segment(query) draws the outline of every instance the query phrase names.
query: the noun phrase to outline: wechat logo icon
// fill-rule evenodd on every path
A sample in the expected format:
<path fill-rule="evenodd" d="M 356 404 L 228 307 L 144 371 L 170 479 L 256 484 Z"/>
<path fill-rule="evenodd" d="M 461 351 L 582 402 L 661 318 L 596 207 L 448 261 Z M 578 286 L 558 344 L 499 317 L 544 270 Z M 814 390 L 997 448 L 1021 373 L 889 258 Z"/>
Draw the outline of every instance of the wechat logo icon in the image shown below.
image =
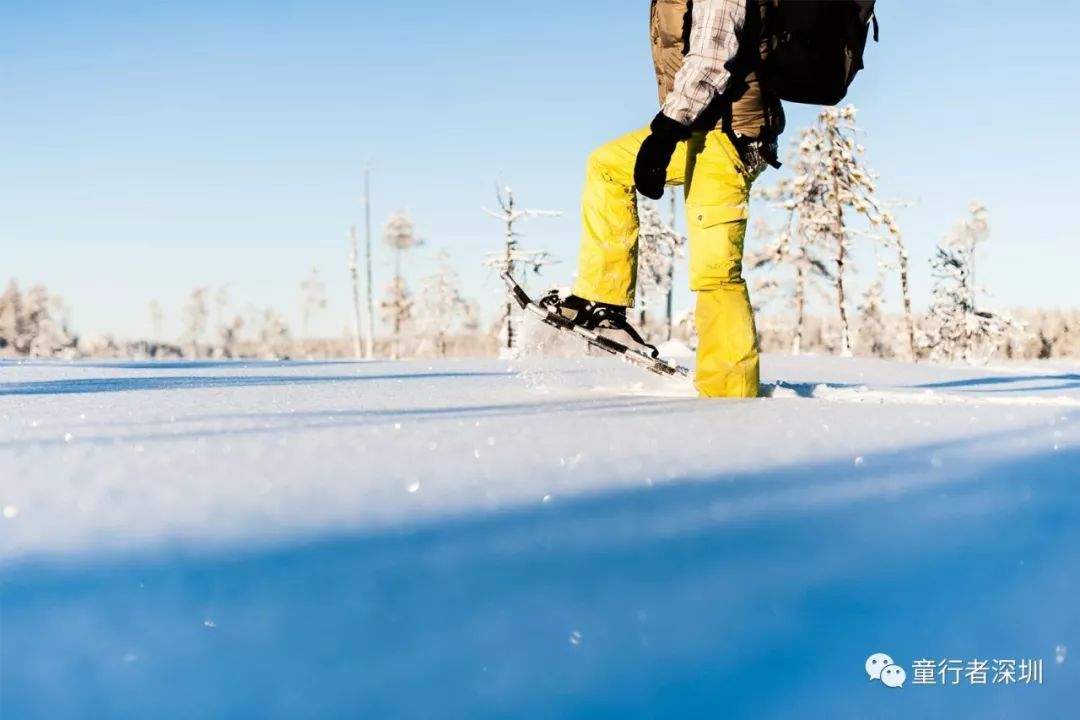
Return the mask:
<path fill-rule="evenodd" d="M 884 653 L 874 653 L 868 657 L 865 663 L 865 669 L 871 681 L 880 681 L 885 687 L 897 689 L 902 687 L 906 680 L 906 671 L 894 662 L 890 656 Z"/>

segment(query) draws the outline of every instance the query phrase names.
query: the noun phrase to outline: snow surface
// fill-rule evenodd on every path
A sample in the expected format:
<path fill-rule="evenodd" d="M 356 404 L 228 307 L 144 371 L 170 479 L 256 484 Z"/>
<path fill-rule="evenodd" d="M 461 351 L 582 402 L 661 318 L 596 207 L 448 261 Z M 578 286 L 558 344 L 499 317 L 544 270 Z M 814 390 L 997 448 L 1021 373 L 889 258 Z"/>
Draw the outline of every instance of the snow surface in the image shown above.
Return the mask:
<path fill-rule="evenodd" d="M 1036 363 L 979 369 L 834 358 L 767 356 L 763 366 L 768 400 L 699 401 L 686 381 L 656 378 L 607 358 L 505 361 L 246 363 L 0 363 L 0 718 L 365 717 L 1075 717 L 1080 709 L 1080 454 L 1080 366 Z M 921 658 L 1045 658 L 1043 686 L 911 686 L 911 661 Z M 862 663 L 872 652 L 886 652 L 908 668 L 909 685 L 894 691 L 867 680 Z"/>

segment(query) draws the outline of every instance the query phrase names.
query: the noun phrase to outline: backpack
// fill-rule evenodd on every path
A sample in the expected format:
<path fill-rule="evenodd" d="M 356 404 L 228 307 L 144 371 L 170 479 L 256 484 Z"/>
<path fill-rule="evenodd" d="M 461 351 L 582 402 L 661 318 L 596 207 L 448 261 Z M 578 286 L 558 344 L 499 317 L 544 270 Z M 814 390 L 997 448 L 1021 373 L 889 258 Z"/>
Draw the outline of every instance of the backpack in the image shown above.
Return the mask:
<path fill-rule="evenodd" d="M 863 54 L 872 21 L 875 43 L 878 39 L 878 26 L 874 10 L 875 0 L 771 0 L 767 4 L 764 33 L 769 52 L 763 63 L 763 85 L 782 100 L 819 105 L 836 105 L 843 99 L 857 72 L 863 68 Z"/>

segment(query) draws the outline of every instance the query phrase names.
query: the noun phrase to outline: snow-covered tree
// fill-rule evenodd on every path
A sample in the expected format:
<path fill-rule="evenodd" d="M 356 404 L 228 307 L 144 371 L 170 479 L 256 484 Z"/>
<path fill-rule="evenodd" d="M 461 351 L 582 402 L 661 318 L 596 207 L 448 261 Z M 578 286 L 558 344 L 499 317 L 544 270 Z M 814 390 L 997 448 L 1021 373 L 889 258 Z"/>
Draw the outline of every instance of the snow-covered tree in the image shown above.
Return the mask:
<path fill-rule="evenodd" d="M 461 295 L 459 278 L 449 261 L 449 254 L 445 251 L 441 251 L 435 255 L 436 270 L 423 280 L 418 305 L 421 337 L 424 345 L 430 345 L 438 357 L 446 357 L 449 341 L 455 332 L 472 323 L 475 307 Z"/>
<path fill-rule="evenodd" d="M 401 359 L 402 335 L 410 329 L 413 320 L 414 300 L 403 278 L 395 277 L 387 287 L 380 305 L 384 322 L 392 327 L 391 359 Z"/>
<path fill-rule="evenodd" d="M 238 349 L 241 338 L 241 334 L 245 324 L 243 318 L 234 314 L 231 318 L 219 324 L 217 329 L 218 339 L 214 354 L 221 357 L 232 358 L 241 356 Z"/>
<path fill-rule="evenodd" d="M 160 343 L 163 335 L 165 318 L 163 306 L 157 299 L 152 299 L 149 304 L 149 310 L 151 319 L 152 335 L 153 342 Z"/>
<path fill-rule="evenodd" d="M 14 280 L 10 280 L 8 286 L 0 297 L 0 349 L 22 354 L 21 347 L 28 346 L 28 342 L 24 339 L 25 335 L 23 309 L 23 298 L 17 284 Z"/>
<path fill-rule="evenodd" d="M 73 356 L 77 338 L 69 330 L 66 318 L 67 312 L 60 297 L 49 293 L 44 286 L 39 285 L 31 288 L 26 297 L 26 313 L 28 324 L 31 329 L 32 337 L 29 347 L 29 355 L 36 357 L 44 357 Z"/>
<path fill-rule="evenodd" d="M 826 108 L 821 111 L 815 124 L 802 133 L 797 146 L 797 170 L 792 182 L 793 209 L 799 216 L 799 228 L 813 244 L 831 248 L 832 278 L 841 333 L 840 344 L 842 353 L 849 356 L 852 351 L 851 329 L 847 311 L 846 273 L 849 269 L 851 242 L 858 233 L 845 216 L 845 210 L 869 218 L 876 206 L 874 198 L 875 188 L 873 175 L 862 166 L 861 157 L 865 149 L 855 139 L 855 108 L 849 105 L 843 108 Z"/>
<path fill-rule="evenodd" d="M 213 303 L 214 301 L 214 317 L 215 325 L 219 328 L 226 323 L 226 316 L 230 303 L 230 295 L 228 285 L 221 285 L 214 294 Z"/>
<path fill-rule="evenodd" d="M 77 339 L 68 327 L 66 310 L 60 297 L 49 293 L 45 287 L 40 285 L 33 286 L 25 293 L 20 291 L 13 279 L 0 297 L 0 350 L 8 353 L 38 357 L 74 357 Z"/>
<path fill-rule="evenodd" d="M 200 287 L 193 290 L 184 307 L 182 315 L 183 319 L 183 331 L 181 337 L 181 342 L 188 356 L 197 358 L 200 354 L 199 343 L 207 329 L 209 314 L 207 303 L 208 288 Z"/>
<path fill-rule="evenodd" d="M 396 359 L 400 358 L 402 334 L 412 319 L 413 301 L 402 272 L 402 261 L 404 253 L 422 245 L 423 241 L 417 236 L 414 224 L 406 212 L 400 211 L 393 215 L 384 227 L 383 236 L 384 243 L 394 251 L 394 276 L 385 293 L 385 297 L 381 304 L 384 321 L 392 327 L 392 357 Z"/>
<path fill-rule="evenodd" d="M 214 309 L 216 343 L 210 354 L 216 357 L 233 358 L 239 356 L 240 334 L 245 324 L 243 318 L 238 315 L 230 313 L 231 302 L 228 285 L 219 287 L 214 296 Z"/>
<path fill-rule="evenodd" d="M 1080 358 L 1080 308 L 1068 310 L 1046 309 L 1017 309 L 1011 314 L 1025 331 L 1010 333 L 1005 340 L 1003 351 L 1006 357 L 1021 358 L 1055 359 L 1060 358 Z"/>
<path fill-rule="evenodd" d="M 904 336 L 903 343 L 907 353 L 907 359 L 913 361 L 918 359 L 915 323 L 912 305 L 910 288 L 909 257 L 905 241 L 898 225 L 892 213 L 888 211 L 880 212 L 880 223 L 886 230 L 885 244 L 893 249 L 896 259 L 896 269 L 900 285 Z"/>
<path fill-rule="evenodd" d="M 791 353 L 797 355 L 803 352 L 807 321 L 807 305 L 810 292 L 825 296 L 824 285 L 834 285 L 834 274 L 823 236 L 811 227 L 813 202 L 808 194 L 808 183 L 796 183 L 792 178 L 783 178 L 774 186 L 757 191 L 756 195 L 782 210 L 785 220 L 778 232 L 762 221 L 756 225 L 755 234 L 763 238 L 773 238 L 762 250 L 748 253 L 744 264 L 750 274 L 757 274 L 754 296 L 762 295 L 766 301 L 781 301 L 784 307 L 792 308 Z M 813 170 L 814 159 L 806 153 L 797 152 L 792 159 L 795 178 L 808 178 Z"/>
<path fill-rule="evenodd" d="M 302 333 L 305 340 L 311 339 L 311 321 L 318 312 L 326 308 L 327 302 L 325 285 L 321 279 L 317 268 L 312 268 L 307 278 L 301 282 Z"/>
<path fill-rule="evenodd" d="M 483 211 L 504 223 L 503 249 L 499 252 L 489 253 L 484 262 L 485 267 L 507 273 L 524 283 L 525 277 L 530 271 L 538 275 L 544 267 L 557 261 L 547 251 L 525 250 L 519 246 L 518 239 L 521 235 L 514 228 L 519 221 L 534 217 L 561 217 L 561 211 L 527 209 L 517 208 L 513 190 L 508 187 L 501 190 L 497 188 L 496 193 L 499 208 L 497 212 L 484 207 Z M 511 296 L 507 293 L 505 305 L 498 319 L 498 333 L 503 349 L 514 350 L 517 332 L 515 325 L 516 305 Z"/>
<path fill-rule="evenodd" d="M 891 353 L 891 346 L 888 339 L 888 330 L 884 310 L 884 278 L 880 272 L 878 276 L 866 289 L 858 309 L 860 314 L 860 322 L 858 332 L 858 344 L 861 352 L 876 357 L 889 357 Z"/>
<path fill-rule="evenodd" d="M 395 275 L 401 275 L 401 265 L 402 253 L 422 245 L 423 241 L 416 233 L 415 225 L 406 211 L 402 210 L 393 214 L 384 226 L 383 235 L 384 242 L 395 254 Z"/>
<path fill-rule="evenodd" d="M 860 156 L 865 150 L 855 139 L 855 108 L 849 105 L 842 108 L 825 108 L 820 112 L 817 122 L 803 134 L 797 151 L 807 172 L 794 178 L 797 212 L 805 217 L 803 221 L 808 233 L 831 244 L 833 253 L 835 300 L 841 327 L 841 352 L 846 355 L 852 354 L 851 330 L 847 312 L 846 272 L 850 263 L 850 246 L 855 233 L 845 215 L 846 209 L 865 216 L 874 208 L 874 177 L 862 164 Z"/>
<path fill-rule="evenodd" d="M 684 341 L 689 349 L 696 350 L 698 345 L 697 325 L 695 321 L 695 310 L 691 308 L 675 317 L 675 325 L 674 330 L 675 336 Z"/>
<path fill-rule="evenodd" d="M 989 224 L 985 207 L 976 201 L 970 205 L 970 217 L 957 224 L 947 238 L 936 249 L 930 263 L 934 280 L 931 305 L 928 315 L 930 323 L 927 340 L 927 347 L 931 358 L 971 362 L 984 359 L 991 354 L 1006 332 L 1014 328 L 1014 323 L 1008 318 L 980 308 L 977 303 L 983 292 L 976 283 L 975 274 L 977 248 L 989 237 Z"/>
<path fill-rule="evenodd" d="M 807 289 L 819 279 L 831 283 L 839 325 L 840 353 L 852 353 L 852 333 L 847 307 L 847 280 L 851 265 L 852 243 L 859 237 L 893 250 L 897 259 L 895 269 L 899 272 L 909 350 L 914 332 L 908 278 L 908 255 L 894 216 L 882 209 L 883 203 L 877 198 L 876 178 L 863 164 L 864 147 L 856 141 L 856 109 L 851 105 L 841 108 L 826 108 L 821 111 L 815 124 L 803 131 L 796 142 L 792 160 L 793 176 L 758 194 L 783 208 L 787 214 L 787 222 L 775 241 L 762 252 L 749 255 L 750 268 L 767 269 L 784 265 L 790 266 L 794 276 L 789 295 L 796 315 L 793 351 L 801 351 L 804 332 Z M 872 231 L 885 229 L 884 237 Z"/>
<path fill-rule="evenodd" d="M 253 322 L 255 329 L 256 352 L 261 357 L 267 359 L 285 359 L 289 357 L 292 344 L 289 328 L 281 314 L 271 308 L 267 308 L 256 312 Z"/>
<path fill-rule="evenodd" d="M 639 236 L 638 253 L 637 300 L 643 320 L 646 306 L 655 299 L 661 299 L 665 307 L 665 339 L 671 339 L 673 324 L 673 283 L 676 258 L 682 257 L 687 239 L 674 228 L 674 192 L 672 198 L 672 213 L 669 221 L 663 220 L 657 202 L 638 196 Z"/>

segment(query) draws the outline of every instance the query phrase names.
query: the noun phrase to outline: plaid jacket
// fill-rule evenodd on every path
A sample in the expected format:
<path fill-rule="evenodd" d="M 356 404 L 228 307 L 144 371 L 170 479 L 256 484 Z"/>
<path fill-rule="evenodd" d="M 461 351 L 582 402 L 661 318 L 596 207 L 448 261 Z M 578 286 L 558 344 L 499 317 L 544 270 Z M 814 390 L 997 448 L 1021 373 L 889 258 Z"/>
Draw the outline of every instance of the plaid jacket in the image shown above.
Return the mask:
<path fill-rule="evenodd" d="M 693 0 L 690 35 L 682 65 L 674 79 L 674 87 L 663 102 L 662 110 L 665 115 L 685 125 L 691 125 L 717 96 L 724 93 L 731 79 L 731 73 L 728 66 L 739 52 L 739 37 L 746 22 L 747 0 Z"/>

